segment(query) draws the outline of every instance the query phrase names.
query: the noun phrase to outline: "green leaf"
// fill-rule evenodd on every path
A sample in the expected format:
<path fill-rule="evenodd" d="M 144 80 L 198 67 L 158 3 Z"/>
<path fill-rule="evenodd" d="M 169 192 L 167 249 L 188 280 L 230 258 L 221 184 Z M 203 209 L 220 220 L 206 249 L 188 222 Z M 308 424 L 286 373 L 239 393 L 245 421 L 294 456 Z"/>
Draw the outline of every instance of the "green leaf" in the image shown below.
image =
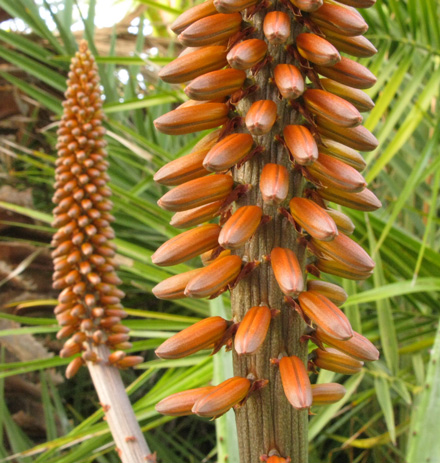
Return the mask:
<path fill-rule="evenodd" d="M 391 399 L 390 390 L 390 386 L 384 377 L 380 376 L 376 376 L 374 381 L 376 394 L 380 406 L 384 415 L 387 428 L 392 441 L 395 445 L 396 439 L 396 431 L 395 427 L 393 407 Z"/>

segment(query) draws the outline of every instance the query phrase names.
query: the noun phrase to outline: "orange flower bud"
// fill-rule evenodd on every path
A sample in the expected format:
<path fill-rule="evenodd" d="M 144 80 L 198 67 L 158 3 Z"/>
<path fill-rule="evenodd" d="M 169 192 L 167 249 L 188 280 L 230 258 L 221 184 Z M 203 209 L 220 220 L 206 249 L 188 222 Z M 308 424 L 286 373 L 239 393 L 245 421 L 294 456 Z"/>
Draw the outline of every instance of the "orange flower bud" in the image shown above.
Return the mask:
<path fill-rule="evenodd" d="M 311 14 L 312 21 L 319 26 L 346 36 L 358 36 L 363 34 L 368 30 L 368 26 L 360 13 L 353 9 L 350 9 L 336 4 L 324 3 L 321 8 Z"/>
<path fill-rule="evenodd" d="M 339 0 L 339 4 L 340 3 L 356 8 L 368 8 L 374 5 L 376 1 L 377 0 Z"/>
<path fill-rule="evenodd" d="M 283 132 L 285 142 L 292 156 L 297 163 L 301 165 L 311 165 L 318 157 L 318 148 L 314 137 L 306 127 L 301 125 L 286 125 Z"/>
<path fill-rule="evenodd" d="M 354 224 L 349 217 L 345 214 L 339 211 L 332 209 L 328 208 L 326 210 L 328 214 L 332 217 L 339 231 L 347 235 L 352 234 L 355 228 Z"/>
<path fill-rule="evenodd" d="M 337 125 L 344 127 L 354 127 L 362 123 L 362 117 L 357 109 L 350 103 L 344 99 L 324 90 L 316 89 L 308 89 L 303 96 L 306 107 L 309 111 L 326 119 Z"/>
<path fill-rule="evenodd" d="M 344 36 L 324 28 L 324 32 L 327 40 L 331 43 L 340 51 L 356 57 L 370 57 L 377 53 L 377 50 L 374 46 L 368 39 L 361 35 L 357 36 L 350 37 Z"/>
<path fill-rule="evenodd" d="M 219 255 L 213 259 L 211 258 L 212 254 L 213 251 L 208 251 L 204 253 L 200 256 L 202 261 L 203 266 L 206 266 L 215 261 L 227 256 L 231 255 L 231 250 L 228 249 L 226 250 L 221 251 Z"/>
<path fill-rule="evenodd" d="M 215 14 L 198 20 L 186 28 L 179 34 L 178 39 L 183 45 L 191 47 L 200 47 L 214 44 L 227 39 L 239 31 L 240 29 L 242 18 L 239 13 L 234 13 L 232 14 Z"/>
<path fill-rule="evenodd" d="M 339 234 L 333 241 L 325 242 L 312 239 L 313 246 L 314 246 L 328 257 L 341 263 L 354 268 L 362 272 L 370 272 L 375 268 L 375 263 L 362 247 L 344 234 Z"/>
<path fill-rule="evenodd" d="M 195 78 L 208 72 L 223 68 L 227 63 L 226 58 L 227 50 L 225 46 L 208 46 L 210 47 L 197 48 L 193 51 L 179 57 L 164 67 L 159 73 L 159 77 L 164 81 L 170 83 L 182 83 L 187 82 Z"/>
<path fill-rule="evenodd" d="M 234 339 L 234 343 L 235 351 L 240 355 L 249 354 L 253 354 L 258 350 L 265 340 L 270 325 L 271 317 L 271 312 L 269 308 L 265 306 L 257 306 L 249 309 L 240 323 Z"/>
<path fill-rule="evenodd" d="M 322 368 L 327 370 L 346 375 L 351 375 L 360 372 L 363 366 L 363 362 L 357 360 L 332 348 L 327 348 L 325 351 L 321 349 L 315 349 L 312 353 L 315 357 L 313 362 L 318 368 Z"/>
<path fill-rule="evenodd" d="M 66 369 L 65 374 L 66 378 L 69 379 L 73 378 L 84 364 L 84 360 L 80 357 L 76 357 L 69 363 Z"/>
<path fill-rule="evenodd" d="M 204 103 L 196 106 L 185 107 L 176 109 L 161 116 L 154 121 L 155 128 L 164 134 L 178 135 L 187 134 L 212 128 L 222 125 L 227 121 L 228 109 L 228 105 L 221 103 Z"/>
<path fill-rule="evenodd" d="M 369 111 L 374 107 L 374 103 L 372 99 L 363 91 L 359 89 L 355 89 L 342 84 L 337 82 L 330 79 L 320 79 L 320 83 L 324 89 L 348 101 L 354 106 L 361 112 L 365 112 Z"/>
<path fill-rule="evenodd" d="M 366 89 L 372 87 L 376 82 L 376 77 L 364 66 L 346 57 L 342 57 L 340 61 L 332 67 L 328 67 L 317 65 L 315 65 L 315 70 L 320 74 L 331 79 L 348 86 L 360 89 Z"/>
<path fill-rule="evenodd" d="M 274 79 L 275 83 L 283 98 L 289 99 L 289 100 L 297 98 L 303 94 L 305 87 L 303 76 L 297 67 L 291 64 L 278 64 L 274 70 Z"/>
<path fill-rule="evenodd" d="M 200 19 L 217 13 L 213 0 L 208 0 L 187 10 L 183 13 L 172 23 L 170 27 L 173 32 L 177 34 L 181 33 L 185 29 L 192 24 Z"/>
<path fill-rule="evenodd" d="M 291 461 L 291 459 L 289 458 L 285 458 L 273 455 L 267 459 L 266 463 L 290 463 Z"/>
<path fill-rule="evenodd" d="M 305 198 L 295 197 L 291 199 L 289 206 L 293 219 L 313 237 L 318 240 L 328 241 L 333 240 L 338 233 L 337 227 L 333 220 L 325 210 L 314 202 Z"/>
<path fill-rule="evenodd" d="M 362 126 L 351 128 L 345 128 L 334 124 L 318 116 L 316 120 L 318 132 L 322 135 L 356 150 L 363 151 L 372 151 L 377 148 L 378 142 L 374 135 Z"/>
<path fill-rule="evenodd" d="M 277 11 L 271 11 L 266 14 L 264 19 L 263 26 L 263 31 L 265 36 L 269 43 L 276 45 L 285 43 L 289 39 L 291 30 L 290 25 L 290 19 L 287 13 Z"/>
<path fill-rule="evenodd" d="M 265 41 L 258 39 L 251 39 L 240 42 L 232 47 L 232 48 L 227 55 L 227 60 L 230 66 L 233 68 L 241 70 L 246 70 L 251 68 L 260 62 L 265 56 L 267 52 L 267 45 Z"/>
<path fill-rule="evenodd" d="M 201 397 L 196 401 L 192 409 L 192 412 L 200 416 L 213 417 L 215 418 L 227 412 L 230 408 L 239 403 L 245 398 L 251 386 L 251 383 L 249 379 L 236 376 L 223 382 Z"/>
<path fill-rule="evenodd" d="M 201 350 L 206 349 L 220 340 L 228 327 L 228 323 L 222 318 L 217 316 L 215 317 L 210 317 L 200 321 L 172 336 L 158 347 L 155 352 L 158 357 L 165 359 L 173 359 L 186 357 Z"/>
<path fill-rule="evenodd" d="M 381 202 L 378 199 L 370 190 L 366 189 L 358 193 L 351 193 L 332 188 L 328 188 L 319 190 L 319 195 L 324 199 L 335 203 L 344 206 L 357 210 L 365 211 L 367 212 L 376 210 L 382 206 Z"/>
<path fill-rule="evenodd" d="M 187 297 L 200 298 L 211 296 L 222 290 L 235 280 L 240 273 L 242 262 L 240 257 L 235 255 L 230 255 L 214 261 L 206 267 L 202 269 L 200 273 L 190 280 L 186 288 L 184 293 Z"/>
<path fill-rule="evenodd" d="M 380 354 L 376 347 L 365 337 L 354 331 L 352 338 L 344 341 L 333 339 L 319 327 L 318 327 L 315 334 L 316 338 L 320 341 L 360 361 L 375 361 L 379 359 Z"/>
<path fill-rule="evenodd" d="M 340 306 L 347 300 L 348 296 L 343 288 L 335 284 L 324 281 L 318 280 L 309 280 L 307 283 L 307 291 L 311 291 L 319 293 L 327 298 L 337 306 Z"/>
<path fill-rule="evenodd" d="M 216 224 L 206 224 L 184 232 L 167 241 L 158 248 L 151 258 L 154 264 L 160 266 L 173 266 L 186 261 L 210 249 L 212 249 L 218 245 L 218 236 L 222 227 Z"/>
<path fill-rule="evenodd" d="M 353 335 L 353 331 L 349 321 L 343 312 L 327 298 L 318 292 L 310 291 L 304 291 L 298 297 L 301 308 L 306 316 L 311 319 L 311 320 L 331 337 L 340 340 L 345 340 L 350 339 Z"/>
<path fill-rule="evenodd" d="M 187 228 L 195 226 L 206 222 L 219 215 L 220 211 L 223 201 L 219 200 L 196 208 L 185 211 L 178 212 L 174 214 L 169 224 L 176 228 Z"/>
<path fill-rule="evenodd" d="M 336 158 L 349 165 L 359 171 L 365 170 L 366 163 L 362 155 L 355 150 L 335 141 L 325 137 L 321 137 L 321 143 L 318 147 L 319 152 Z"/>
<path fill-rule="evenodd" d="M 222 98 L 232 94 L 241 88 L 246 78 L 245 72 L 237 69 L 223 69 L 221 70 L 213 71 L 198 77 L 195 79 L 185 88 L 185 92 L 189 98 L 196 100 L 212 100 Z"/>
<path fill-rule="evenodd" d="M 323 5 L 323 0 L 290 0 L 292 4 L 298 8 L 303 11 L 310 12 L 316 11 L 318 9 Z"/>
<path fill-rule="evenodd" d="M 294 297 L 303 291 L 304 283 L 302 271 L 295 253 L 291 250 L 285 248 L 277 247 L 272 249 L 271 254 L 271 264 L 276 279 L 281 290 L 285 295 Z"/>
<path fill-rule="evenodd" d="M 312 385 L 312 398 L 313 396 L 312 406 L 316 406 L 327 405 L 335 403 L 339 401 L 345 396 L 346 390 L 343 386 L 337 383 L 324 383 Z"/>
<path fill-rule="evenodd" d="M 372 275 L 372 271 L 366 272 L 361 271 L 355 268 L 342 263 L 337 261 L 324 259 L 318 259 L 315 263 L 316 267 L 322 272 L 330 274 L 344 278 L 354 280 L 363 280 L 368 278 Z"/>
<path fill-rule="evenodd" d="M 341 60 L 341 57 L 337 49 L 329 42 L 325 39 L 315 34 L 309 33 L 300 33 L 296 39 L 296 44 L 299 54 L 309 61 L 317 65 L 326 66 L 333 66 Z"/>
<path fill-rule="evenodd" d="M 185 288 L 187 284 L 191 278 L 199 273 L 201 269 L 193 269 L 195 270 L 188 271 L 181 274 L 175 275 L 162 281 L 153 288 L 152 291 L 156 298 L 161 299 L 169 300 L 183 298 L 185 297 L 184 292 Z"/>
<path fill-rule="evenodd" d="M 203 166 L 209 171 L 214 172 L 222 172 L 232 167 L 248 155 L 252 148 L 253 144 L 253 139 L 250 134 L 240 133 L 235 133 L 225 137 L 216 144 L 211 149 L 207 154 L 203 162 Z"/>
<path fill-rule="evenodd" d="M 272 100 L 260 100 L 253 103 L 246 114 L 245 121 L 246 126 L 251 134 L 257 136 L 269 133 L 275 123 L 277 116 L 277 106 Z"/>
<path fill-rule="evenodd" d="M 262 215 L 262 209 L 258 206 L 244 206 L 237 209 L 231 217 L 227 221 L 223 227 L 218 238 L 218 242 L 222 247 L 232 249 L 238 248 L 247 242 L 253 235 L 260 224 Z"/>
<path fill-rule="evenodd" d="M 156 404 L 155 408 L 157 412 L 164 415 L 177 416 L 183 416 L 192 414 L 191 410 L 197 400 L 212 390 L 214 386 L 208 386 L 184 391 L 173 394 L 165 398 Z"/>
<path fill-rule="evenodd" d="M 166 164 L 156 172 L 153 178 L 155 182 L 165 185 L 173 186 L 175 185 L 179 185 L 186 182 L 210 174 L 203 166 L 203 161 L 208 151 L 207 149 L 202 150 L 194 151 L 186 155 L 172 161 Z"/>
<path fill-rule="evenodd" d="M 283 388 L 287 399 L 295 409 L 299 410 L 309 408 L 312 404 L 312 395 L 310 382 L 306 368 L 302 360 L 295 356 L 286 357 L 285 355 L 279 362 L 279 366 Z"/>
<path fill-rule="evenodd" d="M 120 369 L 125 369 L 132 368 L 144 362 L 144 358 L 141 356 L 126 356 L 125 358 L 117 362 L 116 362 L 115 366 Z"/>
<path fill-rule="evenodd" d="M 263 200 L 266 204 L 275 205 L 281 203 L 286 199 L 289 187 L 289 174 L 287 168 L 281 165 L 270 163 L 264 166 L 261 173 L 259 185 Z"/>
<path fill-rule="evenodd" d="M 218 12 L 223 13 L 231 13 L 240 12 L 254 5 L 258 0 L 214 0 L 214 4 Z"/>
<path fill-rule="evenodd" d="M 178 211 L 183 211 L 197 207 L 220 200 L 224 200 L 232 190 L 233 184 L 233 178 L 229 175 L 224 175 L 220 174 L 194 179 L 176 187 L 168 192 L 158 201 L 158 205 L 165 210 Z"/>
<path fill-rule="evenodd" d="M 217 142 L 219 137 L 222 132 L 222 129 L 216 129 L 205 136 L 198 142 L 196 144 L 193 149 L 193 151 L 204 150 L 204 149 L 208 150 L 212 148 Z"/>
<path fill-rule="evenodd" d="M 333 157 L 320 153 L 318 159 L 311 165 L 307 168 L 312 177 L 325 187 L 333 187 L 343 191 L 356 192 L 362 191 L 366 186 L 365 179 L 356 169 Z"/>

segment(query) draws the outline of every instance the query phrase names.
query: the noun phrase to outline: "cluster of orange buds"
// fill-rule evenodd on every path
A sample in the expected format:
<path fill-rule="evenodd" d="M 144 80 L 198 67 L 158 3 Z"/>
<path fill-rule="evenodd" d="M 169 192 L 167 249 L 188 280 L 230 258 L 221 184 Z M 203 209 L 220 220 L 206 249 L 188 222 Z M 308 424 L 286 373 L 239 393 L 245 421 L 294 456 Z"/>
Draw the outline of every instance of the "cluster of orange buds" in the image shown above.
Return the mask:
<path fill-rule="evenodd" d="M 61 327 L 57 335 L 59 339 L 69 337 L 59 355 L 65 358 L 78 354 L 67 367 L 66 376 L 71 378 L 85 362 L 107 361 L 119 368 L 127 368 L 141 362 L 142 357 L 128 356 L 122 351 L 131 347 L 127 328 L 120 323 L 126 314 L 120 302 L 124 294 L 117 286 L 122 283 L 116 274 L 115 247 L 111 241 L 115 237 L 111 224 L 115 220 L 110 212 L 112 208 L 111 193 L 108 183 L 106 143 L 104 137 L 102 102 L 98 71 L 94 58 L 88 49 L 86 41 L 82 43 L 71 63 L 63 105 L 64 109 L 58 131 L 55 192 L 53 198 L 55 204 L 53 225 L 57 230 L 51 243 L 55 248 L 52 254 L 54 264 L 53 287 L 61 291 L 55 311 L 56 318 Z M 114 351 L 107 359 L 100 359 L 92 347 L 104 344 Z"/>
<path fill-rule="evenodd" d="M 166 83 L 186 84 L 185 92 L 191 99 L 154 121 L 157 130 L 170 135 L 187 134 L 208 129 L 215 129 L 196 144 L 192 152 L 165 165 L 154 175 L 157 183 L 174 187 L 158 201 L 159 206 L 175 213 L 170 223 L 179 228 L 195 227 L 164 243 L 151 258 L 158 265 L 176 265 L 201 254 L 205 267 L 170 278 L 156 286 L 153 291 L 158 298 L 215 297 L 228 289 L 232 290 L 233 321 L 229 322 L 213 317 L 181 332 L 164 343 L 157 351 L 159 357 L 173 358 L 207 348 L 234 347 L 234 365 L 245 381 L 255 377 L 245 388 L 236 377 L 210 390 L 191 391 L 184 399 L 187 413 L 198 413 L 203 407 L 199 404 L 220 392 L 229 396 L 217 407 L 207 408 L 215 416 L 242 402 L 254 390 L 252 381 L 265 381 L 258 370 L 264 362 L 255 360 L 252 372 L 246 369 L 251 363 L 239 359 L 251 355 L 264 355 L 268 363 L 278 365 L 280 378 L 287 400 L 298 410 L 308 409 L 313 403 L 322 404 L 339 400 L 343 394 L 342 386 L 330 384 L 312 388 L 308 373 L 319 367 L 345 374 L 355 373 L 362 368 L 363 362 L 378 359 L 378 351 L 367 339 L 353 331 L 348 319 L 339 308 L 347 296 L 342 288 L 322 280 L 322 273 L 353 279 L 367 279 L 372 273 L 375 264 L 365 251 L 349 237 L 355 227 L 347 215 L 329 207 L 329 202 L 363 211 L 373 211 L 381 205 L 361 174 L 366 164 L 359 151 L 372 151 L 379 145 L 376 139 L 362 124 L 362 113 L 373 108 L 373 101 L 362 91 L 377 82 L 371 72 L 352 58 L 372 56 L 377 50 L 363 35 L 369 27 L 356 9 L 371 7 L 376 0 L 208 0 L 184 12 L 171 26 L 185 48 L 177 59 L 163 68 L 159 75 Z M 303 345 L 309 338 L 320 347 L 311 354 L 307 372 L 304 349 L 293 347 L 276 316 L 292 310 L 312 329 L 300 336 Z M 177 394 L 161 402 L 157 408 L 163 413 L 182 412 Z M 268 349 L 262 354 L 265 341 L 270 336 L 284 338 L 276 357 L 268 357 Z M 245 286 L 251 294 L 243 311 L 243 301 L 233 295 Z M 266 461 L 287 461 L 291 456 L 270 455 Z M 273 289 L 272 278 L 279 288 Z"/>

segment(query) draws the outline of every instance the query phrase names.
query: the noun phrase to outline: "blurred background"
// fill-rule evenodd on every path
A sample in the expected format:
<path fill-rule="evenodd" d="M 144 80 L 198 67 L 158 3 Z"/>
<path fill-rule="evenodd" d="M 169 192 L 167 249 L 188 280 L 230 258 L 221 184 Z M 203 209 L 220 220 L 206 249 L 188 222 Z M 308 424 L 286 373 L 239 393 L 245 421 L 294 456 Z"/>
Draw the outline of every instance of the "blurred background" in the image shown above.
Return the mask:
<path fill-rule="evenodd" d="M 188 152 L 203 135 L 174 137 L 155 132 L 152 121 L 184 100 L 183 86 L 162 84 L 156 74 L 181 50 L 168 26 L 180 13 L 195 3 L 187 0 L 0 0 L 0 436 L 0 461 L 47 463 L 112 463 L 118 460 L 86 369 L 67 382 L 62 374 L 69 360 L 57 357 L 62 344 L 54 337 L 58 327 L 52 313 L 57 294 L 51 288 L 52 263 L 50 258 L 51 218 L 56 135 L 69 63 L 79 40 L 85 37 L 98 62 L 104 95 L 108 147 L 120 270 L 129 318 L 123 322 L 132 330 L 133 352 L 146 358 L 144 364 L 122 374 L 136 412 L 150 446 L 164 463 L 211 463 L 222 461 L 238 462 L 232 411 L 213 423 L 198 417 L 171 418 L 157 415 L 153 404 L 175 392 L 221 381 L 232 374 L 230 352 L 212 358 L 206 353 L 179 360 L 156 360 L 153 349 L 169 336 L 210 314 L 229 316 L 229 302 L 226 296 L 213 301 L 199 300 L 159 301 L 152 296 L 151 287 L 165 278 L 192 267 L 183 264 L 167 269 L 153 267 L 150 257 L 159 244 L 177 233 L 168 223 L 171 215 L 155 204 L 165 190 L 151 180 L 154 172 L 166 162 Z M 347 397 L 332 406 L 314 409 L 310 421 L 310 461 L 314 463 L 440 462 L 440 337 L 438 333 L 440 276 L 439 203 L 440 174 L 438 101 L 440 85 L 440 5 L 438 0 L 378 0 L 374 7 L 362 12 L 370 26 L 367 36 L 379 51 L 374 58 L 360 60 L 378 76 L 377 84 L 367 92 L 375 100 L 376 106 L 365 118 L 365 126 L 379 138 L 380 148 L 366 155 L 366 179 L 384 207 L 371 215 L 346 209 L 356 225 L 355 238 L 377 261 L 375 275 L 364 282 L 342 282 L 350 297 L 344 307 L 354 329 L 371 339 L 381 351 L 381 359 L 350 378 L 323 371 L 318 381 L 337 381 L 346 384 Z"/>

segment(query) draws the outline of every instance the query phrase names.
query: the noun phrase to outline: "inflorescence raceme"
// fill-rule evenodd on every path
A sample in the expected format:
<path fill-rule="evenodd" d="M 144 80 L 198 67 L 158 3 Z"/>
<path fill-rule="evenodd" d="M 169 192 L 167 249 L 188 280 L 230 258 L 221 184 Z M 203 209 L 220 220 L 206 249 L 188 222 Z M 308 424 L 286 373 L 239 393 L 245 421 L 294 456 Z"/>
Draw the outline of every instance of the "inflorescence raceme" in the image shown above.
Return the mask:
<path fill-rule="evenodd" d="M 344 396 L 344 387 L 334 383 L 311 386 L 308 372 L 321 368 L 344 374 L 360 372 L 364 362 L 378 359 L 379 353 L 372 343 L 352 329 L 348 319 L 340 309 L 347 296 L 342 288 L 321 279 L 323 273 L 355 280 L 367 279 L 372 273 L 375 264 L 365 251 L 349 237 L 355 227 L 347 215 L 329 207 L 328 201 L 362 211 L 374 211 L 382 205 L 370 190 L 360 172 L 366 165 L 360 151 L 371 151 L 377 147 L 377 139 L 362 125 L 362 113 L 373 108 L 373 101 L 361 90 L 373 86 L 377 79 L 367 68 L 341 53 L 354 57 L 370 57 L 377 51 L 363 35 L 369 27 L 356 9 L 371 7 L 376 0 L 279 0 L 271 3 L 266 0 L 209 0 L 182 13 L 171 27 L 186 48 L 174 61 L 163 68 L 159 76 L 166 82 L 175 84 L 186 83 L 185 92 L 191 99 L 155 121 L 156 128 L 163 133 L 177 135 L 215 129 L 198 143 L 191 153 L 165 165 L 154 176 L 158 183 L 173 187 L 157 202 L 163 209 L 175 212 L 170 224 L 178 228 L 189 228 L 159 247 L 151 259 L 160 266 L 174 265 L 201 255 L 204 267 L 171 277 L 157 285 L 152 291 L 160 299 L 216 297 L 228 289 L 232 290 L 259 266 L 270 265 L 286 303 L 285 307 L 269 307 L 266 301 L 248 309 L 242 319 L 225 320 L 219 317 L 210 317 L 180 332 L 163 343 L 156 352 L 160 358 L 180 358 L 203 349 L 233 348 L 239 356 L 256 355 L 263 345 L 271 323 L 281 310 L 295 310 L 309 326 L 301 341 L 311 340 L 319 347 L 309 355 L 308 366 L 298 356 L 282 353 L 271 361 L 279 371 L 286 398 L 298 410 L 335 402 Z M 184 391 L 164 399 L 156 407 L 161 413 L 179 416 L 193 413 L 203 416 L 218 417 L 232 407 L 241 407 L 255 391 L 267 385 L 267 380 L 250 374 L 246 377 L 236 376 L 216 386 Z M 305 259 L 287 247 L 277 246 L 259 259 L 245 261 L 242 250 L 267 223 L 280 218 L 288 222 L 299 246 L 307 250 Z M 242 166 L 257 159 L 267 159 L 267 146 L 283 149 L 283 157 L 263 165 L 254 184 L 237 182 Z M 291 461 L 289 455 L 279 456 L 268 449 L 262 459 L 269 462 Z M 250 193 L 255 194 L 255 203 L 242 206 L 236 202 Z M 301 184 L 292 196 L 292 183 L 299 173 Z M 270 77 L 262 83 L 257 76 L 263 72 Z M 280 116 L 289 112 L 297 114 L 294 119 Z"/>
<path fill-rule="evenodd" d="M 130 347 L 128 329 L 119 322 L 127 315 L 119 301 L 125 294 L 117 287 L 121 282 L 116 274 L 115 247 L 111 241 L 115 237 L 111 224 L 115 220 L 110 213 L 112 205 L 107 172 L 108 164 L 105 147 L 101 93 L 97 67 L 86 42 L 82 42 L 71 64 L 67 84 L 66 99 L 63 103 L 64 110 L 58 131 L 55 192 L 53 200 L 55 204 L 53 226 L 58 229 L 53 238 L 54 288 L 61 290 L 55 312 L 58 322 L 62 327 L 56 336 L 60 339 L 69 337 L 60 353 L 61 357 L 71 357 L 81 353 L 72 360 L 66 371 L 66 377 L 72 377 L 84 363 L 104 361 L 119 368 L 128 368 L 139 363 L 144 359 L 136 356 L 126 356 L 124 350 Z M 93 348 L 104 344 L 114 351 L 107 359 L 99 358 Z"/>

